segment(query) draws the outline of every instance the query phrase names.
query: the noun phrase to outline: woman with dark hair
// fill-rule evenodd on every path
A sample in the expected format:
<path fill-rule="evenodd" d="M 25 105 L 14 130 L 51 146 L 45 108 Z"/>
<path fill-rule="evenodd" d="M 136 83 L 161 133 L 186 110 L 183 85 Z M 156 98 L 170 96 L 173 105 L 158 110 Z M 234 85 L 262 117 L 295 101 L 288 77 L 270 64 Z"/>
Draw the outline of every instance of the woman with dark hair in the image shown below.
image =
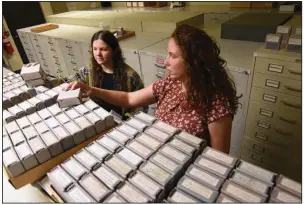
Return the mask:
<path fill-rule="evenodd" d="M 79 71 L 74 77 L 66 79 L 66 81 L 72 82 L 72 85 L 78 81 L 86 84 L 90 86 L 104 89 L 111 90 L 130 92 L 138 90 L 144 88 L 143 84 L 138 73 L 125 63 L 123 58 L 122 51 L 116 38 L 110 31 L 98 31 L 92 36 L 91 41 L 91 46 L 92 54 L 89 67 L 82 67 Z M 128 109 L 122 108 L 118 106 L 113 105 L 99 98 L 92 96 L 92 99 L 108 111 L 113 110 L 119 114 L 123 116 L 127 113 L 138 111 L 135 109 Z"/>
<path fill-rule="evenodd" d="M 143 89 L 130 93 L 118 91 L 112 91 L 91 87 L 81 83 L 70 84 L 67 89 L 81 88 L 83 92 L 84 96 L 94 96 L 115 105 L 128 108 L 133 107 L 139 107 L 157 102 L 157 105 L 155 114 L 157 118 L 178 128 L 195 135 L 207 139 L 209 146 L 218 150 L 228 153 L 229 151 L 233 116 L 236 112 L 238 107 L 238 99 L 234 82 L 230 80 L 225 69 L 226 61 L 219 56 L 220 51 L 215 41 L 202 30 L 186 25 L 181 25 L 175 29 L 168 44 L 168 55 L 165 63 L 168 73 L 168 77 L 162 79 Z"/>

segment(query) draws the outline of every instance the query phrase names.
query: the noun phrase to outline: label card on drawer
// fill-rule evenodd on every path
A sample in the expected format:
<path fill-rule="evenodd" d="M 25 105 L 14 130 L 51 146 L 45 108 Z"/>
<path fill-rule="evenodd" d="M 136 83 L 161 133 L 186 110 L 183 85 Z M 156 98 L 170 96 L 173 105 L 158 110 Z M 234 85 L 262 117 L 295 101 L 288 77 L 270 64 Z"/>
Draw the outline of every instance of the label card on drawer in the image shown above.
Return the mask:
<path fill-rule="evenodd" d="M 277 97 L 272 95 L 267 94 L 263 94 L 263 96 L 262 100 L 274 103 L 276 103 Z"/>
<path fill-rule="evenodd" d="M 268 136 L 265 135 L 257 132 L 255 132 L 255 137 L 259 139 L 261 139 L 265 141 L 267 141 Z"/>
<path fill-rule="evenodd" d="M 257 126 L 265 129 L 269 129 L 270 128 L 270 124 L 269 123 L 261 122 L 263 121 L 258 121 Z"/>
<path fill-rule="evenodd" d="M 273 115 L 273 112 L 262 108 L 260 110 L 260 114 L 267 117 L 271 117 L 272 119 Z"/>
<path fill-rule="evenodd" d="M 270 87 L 277 88 L 278 89 L 280 85 L 280 82 L 278 81 L 267 79 L 266 78 L 265 86 Z"/>
<path fill-rule="evenodd" d="M 273 72 L 282 73 L 283 71 L 284 66 L 282 65 L 269 64 L 268 69 L 268 71 Z"/>

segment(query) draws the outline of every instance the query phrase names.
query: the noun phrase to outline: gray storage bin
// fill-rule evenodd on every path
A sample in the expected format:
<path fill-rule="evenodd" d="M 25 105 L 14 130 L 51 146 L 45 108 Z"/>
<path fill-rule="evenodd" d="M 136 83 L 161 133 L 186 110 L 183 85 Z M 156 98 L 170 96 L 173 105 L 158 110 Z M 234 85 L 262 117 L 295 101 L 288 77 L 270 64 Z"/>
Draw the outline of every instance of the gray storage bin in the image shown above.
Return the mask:
<path fill-rule="evenodd" d="M 37 136 L 29 140 L 28 141 L 29 145 L 31 148 L 37 159 L 39 163 L 43 163 L 48 160 L 51 159 L 51 155 L 48 149 L 44 143 L 39 136 Z"/>
<path fill-rule="evenodd" d="M 29 146 L 25 140 L 24 142 L 15 147 L 16 152 L 26 170 L 29 170 L 33 168 L 38 165 L 38 162 L 34 154 Z"/>
<path fill-rule="evenodd" d="M 4 152 L 3 153 L 3 163 L 8 172 L 8 173 L 11 177 L 15 177 L 25 172 L 25 168 L 24 168 L 15 151 L 14 148 L 11 148 Z"/>

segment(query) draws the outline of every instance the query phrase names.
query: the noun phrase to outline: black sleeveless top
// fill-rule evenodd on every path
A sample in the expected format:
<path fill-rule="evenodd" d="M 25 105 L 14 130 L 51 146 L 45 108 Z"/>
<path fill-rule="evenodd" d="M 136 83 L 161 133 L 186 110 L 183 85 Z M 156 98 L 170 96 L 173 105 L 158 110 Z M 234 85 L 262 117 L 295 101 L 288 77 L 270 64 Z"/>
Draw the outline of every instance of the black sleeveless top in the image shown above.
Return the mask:
<path fill-rule="evenodd" d="M 102 89 L 111 90 L 115 90 L 114 87 L 114 81 L 113 74 L 108 74 L 110 73 L 103 72 L 103 79 L 101 83 L 101 87 Z M 115 106 L 104 101 L 102 103 L 102 107 L 109 112 L 112 110 L 121 115 L 122 115 L 122 108 L 118 106 Z"/>

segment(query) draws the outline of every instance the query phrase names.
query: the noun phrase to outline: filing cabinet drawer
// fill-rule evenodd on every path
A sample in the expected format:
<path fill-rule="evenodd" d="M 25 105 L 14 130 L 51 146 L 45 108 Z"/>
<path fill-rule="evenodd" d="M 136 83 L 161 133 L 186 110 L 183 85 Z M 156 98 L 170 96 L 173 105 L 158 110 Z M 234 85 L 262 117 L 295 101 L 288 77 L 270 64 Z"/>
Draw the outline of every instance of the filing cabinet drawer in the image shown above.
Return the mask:
<path fill-rule="evenodd" d="M 301 63 L 293 62 L 282 61 L 273 59 L 264 58 L 260 57 L 256 57 L 255 68 L 255 72 L 258 72 L 272 75 L 273 76 L 279 76 L 288 78 L 292 79 L 301 80 L 301 73 L 302 75 L 301 67 Z"/>
<path fill-rule="evenodd" d="M 242 147 L 241 154 L 241 159 L 242 159 L 251 163 L 257 165 L 261 167 L 277 173 L 282 174 L 292 179 L 299 181 L 301 180 L 301 175 L 302 171 L 301 166 L 301 158 L 299 157 L 290 157 L 284 160 L 278 161 L 277 160 L 274 162 L 272 157 L 264 156 L 260 154 L 255 152 L 252 150 L 245 147 Z"/>
<path fill-rule="evenodd" d="M 270 90 L 287 94 L 289 94 L 297 96 L 301 96 L 301 81 L 279 77 L 263 74 L 259 73 L 255 73 L 254 75 L 253 82 L 252 86 L 259 87 Z"/>
<path fill-rule="evenodd" d="M 283 161 L 279 162 L 273 162 L 272 159 L 266 156 L 261 155 L 245 147 L 242 147 L 241 154 L 241 159 L 266 169 L 273 172 L 280 173 L 284 171 L 284 166 L 285 166 Z"/>
<path fill-rule="evenodd" d="M 272 146 L 283 151 L 287 150 L 292 152 L 292 154 L 296 154 L 300 152 L 301 150 L 301 136 L 300 134 L 297 138 L 291 137 L 287 137 L 284 135 L 276 133 L 274 133 L 270 131 L 266 131 L 261 128 L 255 127 L 256 126 L 247 125 L 245 131 L 244 137 L 249 138 L 260 143 L 267 145 Z M 292 148 L 290 149 L 287 148 Z"/>
<path fill-rule="evenodd" d="M 255 102 L 250 102 L 249 109 L 247 117 L 248 118 L 248 122 L 250 125 L 249 121 L 253 121 L 260 120 L 268 123 L 276 127 L 283 127 L 286 129 L 297 129 L 297 130 L 301 129 L 302 122 L 301 117 L 301 113 L 300 113 L 293 111 L 286 111 L 286 109 L 275 110 L 269 106 Z"/>
<path fill-rule="evenodd" d="M 277 109 L 274 107 L 268 104 L 256 102 L 257 101 L 251 101 L 249 105 L 249 112 L 253 112 L 264 117 L 266 119 L 278 119 L 290 124 L 292 124 L 297 126 L 302 124 L 301 113 L 296 111 L 291 110 L 287 108 L 283 108 Z"/>
<path fill-rule="evenodd" d="M 290 155 L 294 155 L 287 149 L 280 149 L 273 146 L 267 145 L 250 139 L 246 137 L 245 136 L 242 142 L 242 147 L 244 147 L 260 155 L 271 158 L 271 162 L 275 162 L 274 163 L 278 162 L 282 162 L 286 160 L 287 160 Z"/>
<path fill-rule="evenodd" d="M 267 90 L 260 88 L 256 87 L 252 87 L 250 100 L 269 105 L 276 109 L 278 109 L 285 108 L 285 109 L 294 111 L 301 112 L 302 105 L 301 102 L 301 97 L 298 97 L 284 94 Z"/>
<path fill-rule="evenodd" d="M 271 134 L 275 134 L 288 138 L 286 139 L 296 140 L 298 141 L 301 137 L 301 127 L 295 128 L 287 128 L 283 125 L 277 125 L 269 122 L 269 121 L 256 118 L 250 118 L 249 114 L 247 118 L 246 126 L 252 126 L 261 130 L 263 130 L 268 133 Z"/>

